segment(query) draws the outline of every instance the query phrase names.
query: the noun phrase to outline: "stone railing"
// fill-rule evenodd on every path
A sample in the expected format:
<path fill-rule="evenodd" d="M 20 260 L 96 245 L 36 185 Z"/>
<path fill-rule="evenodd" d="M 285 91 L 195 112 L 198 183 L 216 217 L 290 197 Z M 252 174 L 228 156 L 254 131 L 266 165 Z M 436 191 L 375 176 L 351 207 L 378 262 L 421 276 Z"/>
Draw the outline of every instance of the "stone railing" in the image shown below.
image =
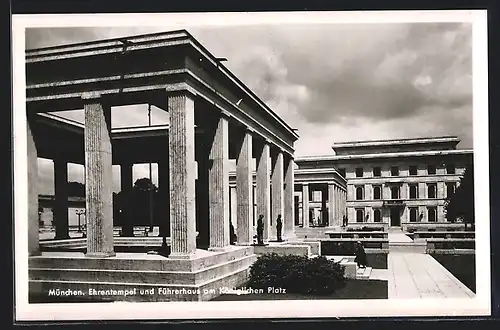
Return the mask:
<path fill-rule="evenodd" d="M 434 239 L 432 238 L 441 239 L 464 239 L 466 238 L 471 239 L 475 239 L 475 232 L 457 231 L 417 231 L 406 235 L 415 240 L 424 239 Z"/>
<path fill-rule="evenodd" d="M 372 238 L 325 238 L 320 240 L 321 244 L 321 251 L 322 255 L 355 255 L 356 242 L 360 241 L 364 248 L 367 254 L 370 253 L 387 253 L 389 248 L 389 243 L 388 239 Z"/>
<path fill-rule="evenodd" d="M 331 238 L 338 238 L 336 239 L 347 238 L 351 239 L 354 238 L 358 239 L 365 238 L 369 238 L 388 239 L 388 234 L 387 232 L 379 231 L 348 231 L 342 232 L 329 231 L 324 233 L 329 236 Z"/>
<path fill-rule="evenodd" d="M 402 222 L 401 226 L 403 230 L 408 232 L 423 231 L 463 231 L 465 227 L 462 223 L 438 222 Z"/>
<path fill-rule="evenodd" d="M 348 222 L 348 226 L 346 230 L 348 231 L 350 230 L 357 231 L 366 230 L 383 231 L 387 230 L 388 226 L 388 224 L 386 223 L 370 222 Z"/>
<path fill-rule="evenodd" d="M 430 238 L 426 240 L 427 248 L 427 253 L 431 253 L 435 250 L 475 250 L 475 239 L 465 238 L 458 238 L 454 239 L 446 238 Z"/>

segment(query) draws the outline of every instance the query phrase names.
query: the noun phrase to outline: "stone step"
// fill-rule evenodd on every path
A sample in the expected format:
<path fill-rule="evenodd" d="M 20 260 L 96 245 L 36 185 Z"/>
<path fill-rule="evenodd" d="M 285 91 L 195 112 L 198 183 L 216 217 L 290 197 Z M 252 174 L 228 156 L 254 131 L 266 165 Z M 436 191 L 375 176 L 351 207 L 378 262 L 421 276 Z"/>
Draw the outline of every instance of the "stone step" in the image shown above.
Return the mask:
<path fill-rule="evenodd" d="M 181 284 L 194 285 L 214 279 L 223 274 L 232 273 L 240 269 L 245 269 L 251 266 L 258 257 L 255 255 L 249 255 L 212 266 L 204 268 L 195 272 L 182 271 L 148 270 L 149 269 L 133 270 L 99 269 L 85 269 L 79 268 L 75 269 L 61 268 L 29 268 L 29 280 L 38 280 L 42 281 L 49 280 L 57 280 L 81 282 L 110 282 L 133 283 L 158 284 Z"/>
<path fill-rule="evenodd" d="M 114 237 L 114 242 L 112 243 L 116 246 L 144 246 L 157 247 L 162 245 L 162 237 Z M 40 246 L 42 250 L 49 250 L 52 248 L 79 249 L 86 249 L 86 238 L 74 238 L 76 239 L 54 240 L 49 240 L 40 242 Z M 167 245 L 170 245 L 170 236 L 166 239 Z"/>
<path fill-rule="evenodd" d="M 360 268 L 358 266 L 356 273 L 356 279 L 369 279 L 372 272 L 372 267 Z"/>
<path fill-rule="evenodd" d="M 96 297 L 100 298 L 100 301 L 121 301 L 142 302 L 195 301 L 206 301 L 216 297 L 222 294 L 221 290 L 238 287 L 247 282 L 249 277 L 249 268 L 239 269 L 231 273 L 221 275 L 204 283 L 196 285 L 172 284 L 156 284 L 112 282 L 84 281 L 42 280 L 29 280 L 29 286 L 30 298 L 45 299 L 49 298 L 56 302 L 63 297 L 54 295 L 49 296 L 51 292 L 64 292 L 69 289 L 74 293 L 80 293 L 84 295 L 71 295 L 72 298 L 76 297 L 83 301 L 95 301 Z M 107 295 L 89 295 L 89 290 L 109 290 Z M 128 295 L 124 295 L 124 291 L 120 293 L 119 290 L 127 290 Z M 152 292 L 145 292 L 141 293 L 141 290 L 151 290 Z M 114 290 L 114 296 L 111 290 Z"/>
<path fill-rule="evenodd" d="M 29 268 L 77 269 L 99 269 L 132 270 L 167 271 L 197 271 L 201 269 L 244 257 L 254 255 L 253 247 L 232 246 L 230 250 L 222 252 L 210 252 L 203 250 L 197 250 L 198 257 L 194 260 L 182 259 L 170 259 L 157 255 L 135 254 L 117 253 L 116 257 L 100 258 L 88 258 L 82 253 L 53 253 L 45 252 L 40 256 L 34 256 L 29 258 Z"/>

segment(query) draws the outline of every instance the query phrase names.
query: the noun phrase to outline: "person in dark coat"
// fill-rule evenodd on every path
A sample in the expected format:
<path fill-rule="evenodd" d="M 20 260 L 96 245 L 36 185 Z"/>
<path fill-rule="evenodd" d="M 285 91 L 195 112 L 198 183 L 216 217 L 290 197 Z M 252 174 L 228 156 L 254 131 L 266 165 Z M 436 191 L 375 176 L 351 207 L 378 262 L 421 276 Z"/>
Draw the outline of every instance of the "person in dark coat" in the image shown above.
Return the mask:
<path fill-rule="evenodd" d="M 366 253 L 362 244 L 359 240 L 356 244 L 355 261 L 360 268 L 366 268 L 367 264 L 367 262 Z"/>
<path fill-rule="evenodd" d="M 277 240 L 278 242 L 282 242 L 282 223 L 281 214 L 279 214 L 277 220 L 276 226 L 277 234 Z"/>
<path fill-rule="evenodd" d="M 259 245 L 263 245 L 263 236 L 264 224 L 263 220 L 264 216 L 260 214 L 257 223 L 257 244 Z"/>
<path fill-rule="evenodd" d="M 237 238 L 233 224 L 230 221 L 230 245 L 235 245 L 235 244 L 237 240 Z"/>

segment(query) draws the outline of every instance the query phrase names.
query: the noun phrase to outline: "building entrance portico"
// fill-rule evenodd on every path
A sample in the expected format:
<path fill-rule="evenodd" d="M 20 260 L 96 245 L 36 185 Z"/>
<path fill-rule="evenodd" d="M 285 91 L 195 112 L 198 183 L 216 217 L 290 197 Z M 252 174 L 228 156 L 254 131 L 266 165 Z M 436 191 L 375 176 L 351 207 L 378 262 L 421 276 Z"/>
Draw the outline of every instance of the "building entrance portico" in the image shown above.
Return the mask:
<path fill-rule="evenodd" d="M 390 223 L 391 227 L 400 227 L 401 225 L 401 208 L 396 206 L 392 207 L 390 207 Z"/>

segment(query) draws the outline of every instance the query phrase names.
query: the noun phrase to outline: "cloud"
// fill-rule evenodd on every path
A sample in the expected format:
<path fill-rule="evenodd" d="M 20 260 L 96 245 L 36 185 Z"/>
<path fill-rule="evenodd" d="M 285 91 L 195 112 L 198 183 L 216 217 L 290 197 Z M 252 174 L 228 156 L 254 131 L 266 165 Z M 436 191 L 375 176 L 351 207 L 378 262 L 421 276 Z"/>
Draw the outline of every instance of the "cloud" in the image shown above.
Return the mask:
<path fill-rule="evenodd" d="M 320 24 L 298 25 L 255 25 L 223 27 L 190 26 L 187 30 L 214 55 L 229 58 L 224 64 L 292 127 L 297 128 L 301 137 L 296 144 L 296 156 L 332 154 L 331 144 L 336 141 L 445 135 L 458 135 L 462 140 L 461 147 L 472 147 L 472 32 L 470 24 L 452 23 L 409 23 L 405 24 Z M 108 38 L 169 30 L 165 27 L 151 28 L 58 28 L 28 29 L 26 33 L 26 48 L 44 47 Z M 140 126 L 147 124 L 147 105 L 114 108 L 112 116 L 113 127 Z M 153 108 L 153 124 L 168 123 L 168 113 Z M 135 178 L 148 176 L 147 167 L 137 167 Z M 63 114 L 83 122 L 83 111 Z M 50 175 L 43 171 L 42 180 L 49 186 Z M 115 188 L 119 179 L 119 170 L 114 171 Z"/>

